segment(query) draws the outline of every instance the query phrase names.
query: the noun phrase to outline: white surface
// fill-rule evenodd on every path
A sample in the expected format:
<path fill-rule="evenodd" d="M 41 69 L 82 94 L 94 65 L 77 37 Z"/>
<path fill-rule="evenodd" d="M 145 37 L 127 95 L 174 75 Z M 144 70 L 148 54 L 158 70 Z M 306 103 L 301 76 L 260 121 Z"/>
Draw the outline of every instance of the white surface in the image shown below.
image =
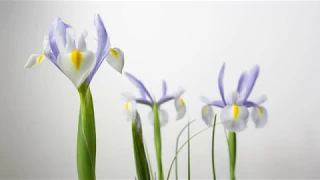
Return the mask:
<path fill-rule="evenodd" d="M 227 92 L 235 89 L 237 80 L 241 72 L 259 63 L 261 72 L 251 97 L 256 97 L 264 93 L 268 95 L 268 100 L 265 104 L 269 112 L 269 124 L 263 129 L 255 129 L 251 121 L 248 129 L 238 135 L 238 150 L 237 177 L 242 179 L 301 178 L 320 178 L 318 169 L 320 158 L 319 115 L 320 99 L 319 95 L 320 21 L 320 3 L 316 2 L 129 2 L 72 2 L 30 3 L 15 2 L 0 4 L 0 21 L 1 27 L 0 40 L 1 58 L 0 75 L 1 88 L 0 129 L 0 173 L 2 178 L 44 179 L 77 178 L 76 167 L 76 142 L 79 101 L 77 93 L 72 83 L 49 61 L 32 69 L 22 69 L 30 54 L 41 52 L 43 36 L 47 33 L 53 20 L 58 16 L 75 27 L 79 34 L 84 27 L 88 30 L 89 36 L 95 36 L 93 21 L 93 15 L 100 12 L 110 36 L 112 46 L 120 47 L 125 53 L 125 70 L 141 79 L 150 90 L 159 98 L 161 94 L 161 80 L 166 79 L 168 83 L 168 93 L 173 92 L 180 86 L 187 89 L 184 97 L 190 117 L 199 120 L 192 127 L 193 134 L 206 126 L 200 119 L 202 103 L 199 99 L 201 95 L 218 99 L 217 76 L 222 63 L 226 61 L 225 88 Z M 125 103 L 121 100 L 120 93 L 128 91 L 139 93 L 128 80 L 113 70 L 105 61 L 91 83 L 95 106 L 97 134 L 97 177 L 111 179 L 132 179 L 135 174 L 130 126 L 126 119 L 124 111 Z M 206 131 L 192 142 L 192 179 L 212 179 L 211 166 L 211 131 Z M 163 164 L 166 173 L 174 154 L 175 139 L 181 128 L 187 123 L 187 119 L 176 122 L 173 102 L 164 106 L 170 113 L 170 122 L 162 129 L 163 141 Z M 216 169 L 218 178 L 228 178 L 228 160 L 227 147 L 221 125 L 217 129 L 216 152 Z M 148 107 L 141 107 L 140 112 L 149 149 L 155 166 L 152 128 L 147 120 Z M 187 178 L 187 167 L 186 150 L 179 158 L 181 178 Z M 88 42 L 88 49 L 94 50 L 94 46 Z"/>

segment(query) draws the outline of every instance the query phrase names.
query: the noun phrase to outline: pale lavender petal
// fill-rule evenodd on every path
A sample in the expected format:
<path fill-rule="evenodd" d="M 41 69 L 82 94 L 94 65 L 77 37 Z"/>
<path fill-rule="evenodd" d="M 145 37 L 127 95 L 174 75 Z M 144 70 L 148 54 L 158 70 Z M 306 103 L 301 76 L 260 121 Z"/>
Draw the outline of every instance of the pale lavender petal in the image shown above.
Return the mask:
<path fill-rule="evenodd" d="M 135 98 L 135 101 L 138 103 L 150 106 L 153 106 L 153 103 L 145 99 L 137 98 Z"/>
<path fill-rule="evenodd" d="M 159 105 L 160 105 L 164 103 L 174 99 L 174 96 L 164 96 L 156 103 Z"/>
<path fill-rule="evenodd" d="M 218 80 L 218 84 L 220 92 L 221 97 L 224 104 L 225 105 L 226 105 L 224 93 L 223 80 L 224 77 L 225 63 L 224 63 L 221 68 L 219 74 Z"/>
<path fill-rule="evenodd" d="M 96 54 L 96 63 L 94 68 L 91 72 L 89 76 L 87 77 L 86 82 L 89 84 L 103 61 L 103 60 L 109 51 L 107 51 L 111 48 L 106 46 L 111 44 L 106 43 L 108 42 L 108 35 L 106 29 L 102 20 L 99 14 L 96 14 L 94 18 L 94 25 L 97 31 L 98 41 L 97 49 Z"/>
<path fill-rule="evenodd" d="M 245 96 L 244 100 L 246 101 L 251 93 L 257 79 L 259 74 L 259 66 L 257 65 L 255 65 L 251 70 L 248 75 L 245 89 L 246 89 Z"/>
<path fill-rule="evenodd" d="M 225 103 L 223 101 L 215 100 L 217 101 L 213 101 L 208 105 L 216 106 L 217 107 L 224 108 L 225 107 Z"/>
<path fill-rule="evenodd" d="M 249 101 L 246 101 L 242 104 L 247 107 L 252 107 L 257 106 L 257 104 L 253 102 Z"/>
<path fill-rule="evenodd" d="M 237 92 L 240 93 L 243 89 L 244 84 L 246 76 L 246 72 L 243 72 L 240 77 L 238 83 Z"/>
<path fill-rule="evenodd" d="M 163 79 L 162 86 L 162 96 L 165 96 L 167 92 L 167 85 L 165 81 Z"/>
<path fill-rule="evenodd" d="M 151 102 L 153 102 L 152 98 L 150 94 L 141 81 L 139 80 L 135 77 L 129 73 L 126 72 L 124 73 L 128 78 L 140 91 L 140 93 L 143 93 L 148 96 Z"/>
<path fill-rule="evenodd" d="M 60 19 L 62 18 L 57 18 L 53 23 L 50 29 L 49 34 L 49 41 L 50 49 L 52 50 L 54 58 L 49 59 L 56 65 L 57 65 L 57 63 L 56 61 L 60 52 L 56 42 L 55 32 L 58 31 L 60 37 L 61 35 L 64 46 L 66 45 L 66 30 L 67 28 L 71 28 L 71 26 L 65 23 Z"/>
<path fill-rule="evenodd" d="M 140 92 L 142 99 L 146 99 L 146 95 L 141 89 Z"/>

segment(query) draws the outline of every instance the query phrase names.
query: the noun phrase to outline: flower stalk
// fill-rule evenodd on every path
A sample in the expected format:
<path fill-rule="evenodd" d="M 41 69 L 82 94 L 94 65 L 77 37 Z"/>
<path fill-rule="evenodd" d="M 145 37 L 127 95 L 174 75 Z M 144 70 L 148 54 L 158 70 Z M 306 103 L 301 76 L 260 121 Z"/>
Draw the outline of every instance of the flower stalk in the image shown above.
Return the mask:
<path fill-rule="evenodd" d="M 77 149 L 77 162 L 78 180 L 92 180 L 96 178 L 95 175 L 96 150 L 96 139 L 95 122 L 93 104 L 90 88 L 84 83 L 78 89 L 80 100 L 80 105 L 79 122 L 78 126 Z"/>
<path fill-rule="evenodd" d="M 156 154 L 158 170 L 158 179 L 160 180 L 164 180 L 162 165 L 162 155 L 161 138 L 161 130 L 159 116 L 158 109 L 158 105 L 156 103 L 153 105 L 154 119 L 154 138 Z"/>
<path fill-rule="evenodd" d="M 236 157 L 236 133 L 234 132 L 229 132 L 228 137 L 228 141 L 229 155 L 229 159 L 230 175 L 230 180 L 234 180 L 236 179 L 235 177 L 235 173 Z"/>

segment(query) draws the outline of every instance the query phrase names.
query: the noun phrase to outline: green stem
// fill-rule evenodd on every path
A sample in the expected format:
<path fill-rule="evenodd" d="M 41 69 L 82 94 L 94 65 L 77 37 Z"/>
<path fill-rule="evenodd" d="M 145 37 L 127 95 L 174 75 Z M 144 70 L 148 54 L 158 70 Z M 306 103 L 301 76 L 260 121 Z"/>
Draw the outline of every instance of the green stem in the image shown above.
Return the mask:
<path fill-rule="evenodd" d="M 162 165 L 162 155 L 161 138 L 161 130 L 159 116 L 157 103 L 153 105 L 154 121 L 154 138 L 156 154 L 157 159 L 158 173 L 158 180 L 164 180 Z"/>
<path fill-rule="evenodd" d="M 214 180 L 216 180 L 215 164 L 214 161 L 214 143 L 215 133 L 216 119 L 216 115 L 215 115 L 213 128 L 212 137 L 212 168 L 213 176 Z"/>
<path fill-rule="evenodd" d="M 85 83 L 80 86 L 78 90 L 80 97 L 80 105 L 79 122 L 78 127 L 77 150 L 77 162 L 78 180 L 93 180 L 96 178 L 95 175 L 96 150 L 96 139 L 95 124 L 94 111 L 91 93 L 89 87 Z"/>
<path fill-rule="evenodd" d="M 236 133 L 234 132 L 229 132 L 228 135 L 228 140 L 229 154 L 229 158 L 230 162 L 229 160 L 230 172 L 230 180 L 234 180 L 236 179 L 235 176 L 235 172 L 236 156 Z"/>

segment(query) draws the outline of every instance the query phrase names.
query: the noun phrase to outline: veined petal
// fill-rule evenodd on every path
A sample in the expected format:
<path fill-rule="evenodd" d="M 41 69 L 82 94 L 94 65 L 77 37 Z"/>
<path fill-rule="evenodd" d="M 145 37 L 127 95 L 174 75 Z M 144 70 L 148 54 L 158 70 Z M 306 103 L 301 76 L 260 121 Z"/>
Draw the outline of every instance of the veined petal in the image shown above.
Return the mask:
<path fill-rule="evenodd" d="M 161 127 L 165 126 L 168 122 L 168 115 L 167 111 L 160 109 L 159 110 L 159 117 L 160 125 Z M 151 124 L 153 125 L 154 123 L 154 115 L 153 111 L 150 111 L 148 115 L 148 118 Z"/>
<path fill-rule="evenodd" d="M 29 58 L 27 62 L 24 67 L 25 68 L 30 68 L 34 66 L 35 65 L 40 64 L 45 57 L 46 56 L 42 53 L 43 54 L 32 54 Z"/>
<path fill-rule="evenodd" d="M 85 52 L 80 52 L 79 50 L 75 50 L 71 53 L 60 53 L 59 57 L 58 58 L 58 65 L 63 73 L 70 79 L 77 88 L 82 84 L 90 73 L 93 68 L 95 64 L 95 57 L 94 53 L 89 51 Z"/>
<path fill-rule="evenodd" d="M 226 104 L 226 101 L 224 97 L 224 93 L 223 80 L 224 74 L 225 64 L 224 62 L 220 70 L 218 80 L 219 89 L 221 98 L 224 104 Z"/>
<path fill-rule="evenodd" d="M 120 73 L 122 73 L 122 72 L 124 65 L 124 54 L 122 50 L 118 48 L 110 48 L 110 50 L 105 59 L 106 59 L 106 60 L 112 68 L 113 68 Z"/>
<path fill-rule="evenodd" d="M 165 80 L 163 80 L 162 83 L 162 96 L 165 96 L 167 92 L 167 85 Z"/>
<path fill-rule="evenodd" d="M 150 94 L 146 88 L 140 80 L 139 80 L 131 74 L 126 72 L 125 73 L 125 74 L 128 78 L 140 91 L 142 93 L 148 96 L 151 102 L 152 101 L 153 103 L 153 100 Z"/>
<path fill-rule="evenodd" d="M 212 123 L 214 116 L 213 108 L 209 105 L 205 105 L 202 109 L 202 118 L 205 123 L 209 126 L 213 125 L 212 124 Z"/>
<path fill-rule="evenodd" d="M 137 110 L 137 104 L 135 100 L 129 100 L 131 101 L 127 101 L 125 107 L 127 116 L 127 120 L 129 121 L 133 120 L 136 116 Z"/>
<path fill-rule="evenodd" d="M 107 49 L 109 50 L 110 48 L 110 43 L 108 43 L 108 38 L 109 38 L 105 27 L 103 22 L 99 14 L 96 14 L 94 17 L 94 25 L 96 28 L 98 38 L 98 42 L 96 54 L 96 58 L 95 65 L 93 69 L 90 74 L 86 80 L 87 83 L 89 84 L 91 81 L 93 77 L 103 61 L 108 52 L 109 51 L 104 51 Z"/>
<path fill-rule="evenodd" d="M 174 102 L 175 108 L 177 112 L 177 115 L 176 120 L 180 120 L 181 119 L 185 116 L 186 112 L 186 106 L 184 101 L 180 96 L 179 98 L 175 98 Z"/>
<path fill-rule="evenodd" d="M 235 104 L 236 105 L 228 105 L 221 110 L 220 117 L 222 122 L 224 126 L 227 130 L 235 132 L 239 132 L 245 129 L 247 126 L 248 119 L 249 113 L 247 108 L 243 106 L 239 106 Z"/>
<path fill-rule="evenodd" d="M 259 66 L 257 65 L 255 65 L 250 71 L 247 78 L 246 82 L 244 99 L 246 101 L 251 93 L 257 79 L 259 74 Z"/>
<path fill-rule="evenodd" d="M 268 115 L 267 111 L 264 107 L 258 106 L 254 107 L 253 108 L 251 114 L 252 121 L 254 122 L 256 128 L 261 128 L 265 126 L 267 124 L 268 120 Z"/>

